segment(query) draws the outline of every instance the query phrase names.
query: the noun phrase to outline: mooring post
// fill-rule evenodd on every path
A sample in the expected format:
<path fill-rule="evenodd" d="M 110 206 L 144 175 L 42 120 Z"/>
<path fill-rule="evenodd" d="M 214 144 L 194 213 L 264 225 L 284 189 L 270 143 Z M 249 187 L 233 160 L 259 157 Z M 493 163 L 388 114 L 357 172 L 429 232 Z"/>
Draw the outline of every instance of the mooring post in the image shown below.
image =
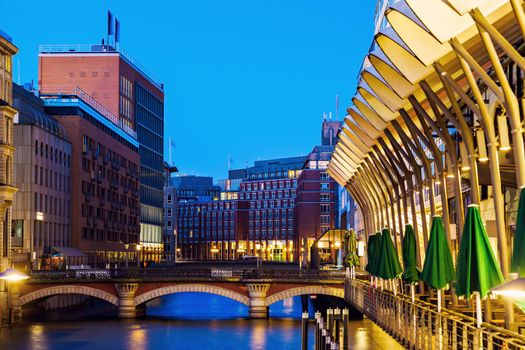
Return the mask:
<path fill-rule="evenodd" d="M 349 311 L 346 307 L 344 310 L 343 308 L 343 333 L 342 348 L 343 350 L 347 350 L 348 348 L 348 329 L 349 315 Z"/>
<path fill-rule="evenodd" d="M 308 312 L 303 312 L 302 315 L 302 350 L 307 350 L 308 346 Z"/>

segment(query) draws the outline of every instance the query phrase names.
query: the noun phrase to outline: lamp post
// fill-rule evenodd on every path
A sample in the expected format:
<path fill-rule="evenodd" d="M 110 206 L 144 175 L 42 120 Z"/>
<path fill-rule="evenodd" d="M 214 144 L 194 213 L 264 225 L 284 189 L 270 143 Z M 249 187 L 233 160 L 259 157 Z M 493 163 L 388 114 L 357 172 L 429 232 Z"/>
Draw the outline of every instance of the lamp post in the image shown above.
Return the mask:
<path fill-rule="evenodd" d="M 173 237 L 173 246 L 172 250 L 173 256 L 173 264 L 176 264 L 177 256 L 177 230 L 178 229 L 174 228 Z"/>
<path fill-rule="evenodd" d="M 125 268 L 128 268 L 128 253 L 129 245 L 127 242 L 125 245 L 124 243 L 125 251 Z"/>
<path fill-rule="evenodd" d="M 139 244 L 136 245 L 137 255 L 137 267 L 140 268 L 140 253 L 142 248 L 143 247 Z"/>
<path fill-rule="evenodd" d="M 7 303 L 9 312 L 8 323 L 13 325 L 14 321 L 14 316 L 13 302 L 12 298 L 13 298 L 14 291 L 10 290 L 16 286 L 16 283 L 29 278 L 29 276 L 12 268 L 7 269 L 7 270 L 0 274 L 0 278 L 6 282 L 7 286 L 8 298 Z"/>

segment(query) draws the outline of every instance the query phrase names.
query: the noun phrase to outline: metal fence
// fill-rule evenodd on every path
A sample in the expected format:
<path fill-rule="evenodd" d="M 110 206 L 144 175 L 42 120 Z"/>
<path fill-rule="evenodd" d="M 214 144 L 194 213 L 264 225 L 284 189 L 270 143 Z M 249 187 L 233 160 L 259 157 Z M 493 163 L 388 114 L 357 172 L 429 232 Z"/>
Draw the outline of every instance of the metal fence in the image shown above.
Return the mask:
<path fill-rule="evenodd" d="M 372 287 L 369 283 L 357 280 L 347 280 L 345 284 L 345 299 L 373 321 L 401 342 L 405 347 L 415 349 L 485 349 L 493 350 L 514 349 L 525 349 L 525 337 L 502 328 L 484 322 L 481 328 L 477 328 L 475 319 L 447 309 L 438 312 L 437 307 L 432 304 L 417 300 L 413 303 L 408 295 L 400 294 L 395 295 L 391 292 Z"/>
<path fill-rule="evenodd" d="M 327 281 L 344 282 L 345 273 L 340 271 L 308 270 L 298 270 L 235 268 L 179 269 L 167 268 L 148 268 L 146 269 L 85 269 L 56 271 L 42 270 L 35 270 L 31 272 L 29 283 L 100 281 L 116 281 L 123 280 L 146 281 L 192 281 L 196 280 L 205 281 L 248 281 L 252 280 L 263 281 L 281 280 L 306 282 L 311 281 Z"/>

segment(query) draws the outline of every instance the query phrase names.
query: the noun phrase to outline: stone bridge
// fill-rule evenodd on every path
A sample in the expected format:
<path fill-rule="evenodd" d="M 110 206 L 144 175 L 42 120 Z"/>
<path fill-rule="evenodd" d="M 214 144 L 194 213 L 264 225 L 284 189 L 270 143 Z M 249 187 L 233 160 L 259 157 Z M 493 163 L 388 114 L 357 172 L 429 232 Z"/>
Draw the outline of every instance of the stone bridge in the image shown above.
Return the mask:
<path fill-rule="evenodd" d="M 165 295 L 184 292 L 193 292 L 208 293 L 223 296 L 249 306 L 249 318 L 266 318 L 271 304 L 290 297 L 302 295 L 326 295 L 344 298 L 344 273 L 331 271 L 238 269 L 226 268 L 192 269 L 188 270 L 151 268 L 153 269 L 90 270 L 48 271 L 34 271 L 31 275 L 31 279 L 13 291 L 13 305 L 15 314 L 21 315 L 24 306 L 51 296 L 63 294 L 79 294 L 101 299 L 117 307 L 119 318 L 133 318 L 143 314 L 147 302 Z"/>

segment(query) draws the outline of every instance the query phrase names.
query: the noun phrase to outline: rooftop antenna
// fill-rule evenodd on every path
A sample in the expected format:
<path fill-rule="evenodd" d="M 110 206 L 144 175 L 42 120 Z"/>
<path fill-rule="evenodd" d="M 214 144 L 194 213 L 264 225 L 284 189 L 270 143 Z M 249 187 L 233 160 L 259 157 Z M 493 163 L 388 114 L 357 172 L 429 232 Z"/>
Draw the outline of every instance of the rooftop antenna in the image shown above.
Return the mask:
<path fill-rule="evenodd" d="M 170 136 L 168 143 L 169 141 L 169 163 L 171 167 L 173 165 L 172 160 L 172 148 L 175 148 L 175 144 L 172 138 Z"/>
<path fill-rule="evenodd" d="M 327 115 L 326 112 L 323 112 L 323 120 L 326 120 L 327 119 Z"/>
<path fill-rule="evenodd" d="M 338 119 L 339 105 L 339 96 L 337 93 L 336 95 L 335 107 L 336 109 L 335 113 L 335 117 L 336 121 Z"/>
<path fill-rule="evenodd" d="M 329 119 L 331 122 L 332 118 L 332 113 L 330 110 L 329 115 Z"/>

